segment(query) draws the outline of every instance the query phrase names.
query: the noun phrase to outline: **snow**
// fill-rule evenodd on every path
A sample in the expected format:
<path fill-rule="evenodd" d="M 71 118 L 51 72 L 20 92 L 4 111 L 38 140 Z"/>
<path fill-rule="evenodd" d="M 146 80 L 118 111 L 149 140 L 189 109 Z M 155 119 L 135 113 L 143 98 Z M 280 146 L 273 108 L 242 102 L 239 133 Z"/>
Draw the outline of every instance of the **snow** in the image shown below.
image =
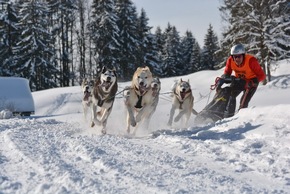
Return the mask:
<path fill-rule="evenodd" d="M 144 193 L 290 193 L 290 68 L 286 61 L 281 61 L 278 69 L 272 73 L 274 79 L 265 86 L 260 85 L 248 108 L 240 110 L 234 117 L 222 120 L 215 123 L 202 126 L 194 126 L 194 115 L 190 120 L 190 128 L 180 128 L 176 123 L 173 130 L 166 126 L 168 120 L 170 107 L 170 97 L 168 93 L 174 81 L 180 77 L 161 79 L 162 89 L 159 103 L 150 125 L 151 133 L 140 128 L 135 137 L 125 134 L 125 109 L 121 95 L 116 98 L 112 113 L 108 121 L 108 135 L 102 135 L 98 127 L 90 128 L 89 123 L 84 120 L 81 103 L 82 95 L 80 86 L 45 90 L 32 93 L 35 104 L 35 115 L 28 117 L 11 117 L 0 121 L 0 193 L 127 193 L 131 194 Z M 222 70 L 216 71 L 203 71 L 182 77 L 185 81 L 189 78 L 195 98 L 195 109 L 199 112 L 214 95 L 209 89 L 216 77 L 222 75 Z M 119 83 L 119 91 L 131 83 Z"/>

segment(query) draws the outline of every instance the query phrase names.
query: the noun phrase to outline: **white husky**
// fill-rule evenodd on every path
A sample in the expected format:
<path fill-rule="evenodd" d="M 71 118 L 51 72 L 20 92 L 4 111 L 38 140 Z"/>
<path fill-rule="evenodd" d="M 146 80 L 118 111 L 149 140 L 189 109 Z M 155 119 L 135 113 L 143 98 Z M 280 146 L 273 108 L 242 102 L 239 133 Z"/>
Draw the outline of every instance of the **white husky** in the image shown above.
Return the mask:
<path fill-rule="evenodd" d="M 160 81 L 156 79 L 153 84 L 153 78 L 150 70 L 147 66 L 142 68 L 138 67 L 133 76 L 132 81 L 131 87 L 130 87 L 124 92 L 125 96 L 125 105 L 127 109 L 127 127 L 126 129 L 129 134 L 130 132 L 130 125 L 136 127 L 133 133 L 134 135 L 136 132 L 138 124 L 144 124 L 145 128 L 148 129 L 150 119 L 156 108 L 158 102 L 158 98 L 160 89 Z"/>
<path fill-rule="evenodd" d="M 172 126 L 172 123 L 173 119 L 176 109 L 179 109 L 179 114 L 174 118 L 174 122 L 178 122 L 181 118 L 184 118 L 183 126 L 187 126 L 189 118 L 190 118 L 191 114 L 193 111 L 194 98 L 192 94 L 191 87 L 189 81 L 184 81 L 181 79 L 177 82 L 176 82 L 172 89 L 173 95 L 172 107 L 171 107 L 169 120 L 168 123 L 169 126 Z"/>

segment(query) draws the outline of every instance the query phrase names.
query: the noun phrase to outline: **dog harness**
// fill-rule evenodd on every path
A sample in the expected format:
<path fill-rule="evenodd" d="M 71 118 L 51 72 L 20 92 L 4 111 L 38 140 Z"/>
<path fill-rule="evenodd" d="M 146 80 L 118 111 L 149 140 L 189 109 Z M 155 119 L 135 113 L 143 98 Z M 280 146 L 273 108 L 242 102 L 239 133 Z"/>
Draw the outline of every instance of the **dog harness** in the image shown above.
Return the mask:
<path fill-rule="evenodd" d="M 146 88 L 145 92 L 142 94 L 139 92 L 138 91 L 140 90 L 138 89 L 135 85 L 134 90 L 138 98 L 138 100 L 135 106 L 133 107 L 140 109 L 142 108 L 142 99 L 143 95 L 145 95 L 151 87 Z M 140 93 L 140 95 L 138 94 L 139 93 Z"/>
<path fill-rule="evenodd" d="M 144 96 L 140 95 L 142 96 L 137 95 L 138 99 L 137 104 L 136 102 L 135 108 L 141 109 L 142 107 L 142 97 Z"/>
<path fill-rule="evenodd" d="M 175 92 L 177 91 L 174 91 L 174 93 L 178 99 L 178 100 L 180 104 L 179 109 L 182 109 L 182 105 L 184 101 L 184 99 L 185 99 L 189 96 L 186 96 L 186 94 L 190 93 L 191 91 L 191 89 L 185 92 L 183 93 L 185 93 L 185 97 L 186 98 L 181 98 L 181 96 L 180 95 Z"/>

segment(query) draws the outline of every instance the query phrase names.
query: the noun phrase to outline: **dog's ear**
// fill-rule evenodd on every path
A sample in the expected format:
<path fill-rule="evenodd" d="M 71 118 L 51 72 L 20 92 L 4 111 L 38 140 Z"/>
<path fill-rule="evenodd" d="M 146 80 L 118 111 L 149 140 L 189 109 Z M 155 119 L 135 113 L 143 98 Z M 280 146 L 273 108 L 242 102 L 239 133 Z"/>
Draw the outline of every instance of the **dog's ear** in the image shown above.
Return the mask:
<path fill-rule="evenodd" d="M 144 70 L 150 70 L 148 66 L 146 66 L 145 65 Z"/>
<path fill-rule="evenodd" d="M 99 65 L 98 64 L 95 70 L 95 72 L 98 76 L 101 72 L 102 70 L 102 67 Z"/>
<path fill-rule="evenodd" d="M 87 78 L 83 78 L 82 83 L 83 86 L 87 81 Z"/>
<path fill-rule="evenodd" d="M 107 67 L 105 66 L 103 66 L 102 69 L 102 71 L 100 72 L 105 73 L 107 71 Z"/>

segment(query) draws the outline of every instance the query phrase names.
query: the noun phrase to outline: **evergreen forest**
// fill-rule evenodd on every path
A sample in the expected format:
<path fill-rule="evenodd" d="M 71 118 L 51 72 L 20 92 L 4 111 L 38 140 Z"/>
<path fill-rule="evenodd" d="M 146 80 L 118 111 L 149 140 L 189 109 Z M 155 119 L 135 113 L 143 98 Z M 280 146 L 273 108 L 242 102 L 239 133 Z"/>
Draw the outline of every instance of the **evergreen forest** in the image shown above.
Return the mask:
<path fill-rule="evenodd" d="M 148 25 L 149 19 L 144 9 L 137 10 L 132 0 L 71 0 L 0 0 L 0 76 L 12 76 L 28 78 L 32 92 L 52 88 L 79 85 L 82 79 L 96 77 L 101 67 L 105 66 L 116 69 L 118 74 L 118 81 L 129 81 L 137 67 L 148 66 L 156 77 L 167 77 L 184 75 L 203 70 L 213 70 L 223 67 L 228 56 L 230 48 L 237 43 L 244 43 L 247 52 L 254 54 L 258 59 L 267 76 L 267 81 L 271 80 L 271 71 L 275 66 L 275 61 L 290 58 L 290 4 L 288 0 L 221 0 L 219 9 L 224 25 L 225 23 L 220 41 L 210 23 L 207 32 L 204 36 L 203 47 L 198 43 L 194 36 L 194 32 L 188 31 L 181 35 L 177 28 L 168 21 L 168 26 L 164 29 L 157 27 L 153 32 L 152 27 Z"/>

